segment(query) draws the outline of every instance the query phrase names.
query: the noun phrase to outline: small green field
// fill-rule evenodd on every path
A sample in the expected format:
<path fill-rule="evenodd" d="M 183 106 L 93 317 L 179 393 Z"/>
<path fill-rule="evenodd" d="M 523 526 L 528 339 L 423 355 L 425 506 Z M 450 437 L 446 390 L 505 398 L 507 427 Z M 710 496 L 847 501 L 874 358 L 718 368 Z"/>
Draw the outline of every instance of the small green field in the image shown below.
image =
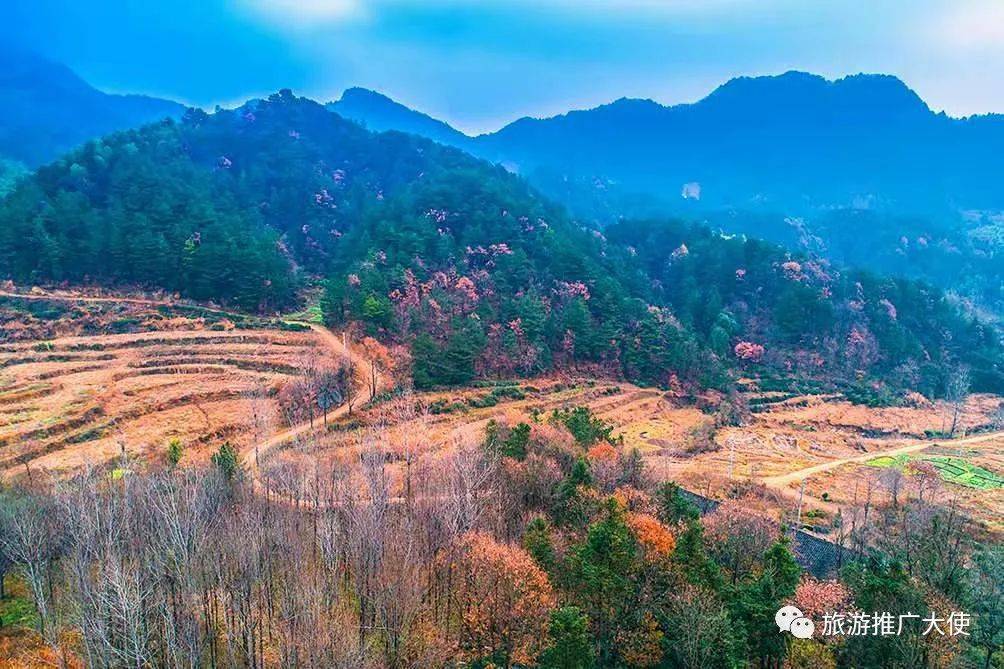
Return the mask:
<path fill-rule="evenodd" d="M 294 313 L 283 315 L 282 318 L 287 321 L 296 321 L 317 324 L 323 324 L 323 316 L 321 308 L 319 304 L 313 304 L 302 310 Z"/>
<path fill-rule="evenodd" d="M 948 482 L 967 487 L 983 490 L 989 490 L 1004 488 L 1004 479 L 994 473 L 960 458 L 945 456 L 921 456 L 919 460 L 930 463 L 938 472 L 942 479 Z M 866 462 L 867 465 L 875 467 L 905 469 L 909 463 L 917 458 L 910 455 L 900 455 L 898 456 L 879 456 Z"/>

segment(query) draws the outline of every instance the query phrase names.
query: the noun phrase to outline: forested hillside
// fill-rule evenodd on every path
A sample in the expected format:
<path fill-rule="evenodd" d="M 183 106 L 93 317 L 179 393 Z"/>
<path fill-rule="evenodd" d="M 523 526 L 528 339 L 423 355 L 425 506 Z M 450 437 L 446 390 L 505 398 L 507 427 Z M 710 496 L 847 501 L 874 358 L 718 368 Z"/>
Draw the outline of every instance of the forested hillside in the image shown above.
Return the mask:
<path fill-rule="evenodd" d="M 466 383 L 475 378 L 533 374 L 554 368 L 586 369 L 664 386 L 724 386 L 731 372 L 789 375 L 864 389 L 865 399 L 884 402 L 905 387 L 941 394 L 951 369 L 971 367 L 976 388 L 999 388 L 1000 347 L 997 332 L 966 316 L 934 289 L 904 281 L 886 281 L 785 254 L 778 246 L 730 239 L 673 223 L 622 223 L 603 233 L 581 226 L 513 174 L 454 149 L 401 133 L 373 134 L 312 102 L 285 92 L 211 115 L 191 109 L 180 122 L 167 121 L 93 141 L 20 182 L 0 207 L 0 276 L 20 282 L 70 282 L 165 288 L 199 300 L 214 300 L 249 310 L 270 311 L 293 306 L 305 278 L 328 279 L 323 308 L 330 324 L 359 323 L 369 334 L 410 347 L 415 385 L 421 387 Z"/>
<path fill-rule="evenodd" d="M 1004 204 L 996 195 L 999 169 L 992 157 L 1004 134 L 1001 116 L 955 119 L 933 112 L 905 83 L 888 76 L 855 76 L 833 82 L 794 71 L 778 77 L 742 78 L 730 81 L 696 104 L 665 107 L 649 100 L 619 100 L 608 105 L 544 119 L 523 118 L 493 133 L 472 137 L 376 92 L 351 88 L 328 108 L 369 128 L 417 134 L 509 166 L 578 218 L 600 227 L 626 218 L 670 216 L 702 221 L 731 233 L 742 233 L 829 258 L 838 263 L 866 267 L 882 273 L 921 278 L 962 295 L 998 317 L 1004 312 L 1001 290 L 1002 218 L 998 212 Z"/>
<path fill-rule="evenodd" d="M 340 238 L 368 210 L 426 172 L 475 162 L 459 152 L 442 150 L 431 143 L 401 135 L 375 136 L 309 102 L 286 93 L 211 115 L 191 109 L 181 122 L 165 122 L 91 142 L 57 162 L 44 167 L 12 194 L 1 211 L 0 258 L 7 274 L 18 281 L 94 281 L 161 286 L 195 298 L 223 300 L 248 309 L 266 309 L 292 304 L 301 269 L 322 275 Z"/>
<path fill-rule="evenodd" d="M 652 279 L 656 295 L 718 358 L 735 358 L 746 369 L 766 368 L 802 379 L 842 379 L 844 388 L 866 402 L 889 402 L 889 388 L 913 387 L 930 396 L 943 395 L 950 380 L 962 370 L 971 372 L 975 387 L 1000 392 L 1003 388 L 1000 331 L 972 315 L 938 289 L 919 281 L 888 277 L 835 265 L 815 257 L 788 253 L 780 247 L 759 240 L 723 235 L 705 227 L 665 221 L 636 221 L 617 224 L 605 230 L 610 243 L 624 244 Z"/>
<path fill-rule="evenodd" d="M 777 668 L 988 667 L 999 650 L 1000 579 L 1004 555 L 998 546 L 974 546 L 966 517 L 919 496 L 904 484 L 898 505 L 843 512 L 862 523 L 850 525 L 846 554 L 853 562 L 823 581 L 800 569 L 788 533 L 766 513 L 764 489 L 744 483 L 714 511 L 702 516 L 673 483 L 649 481 L 637 451 L 620 451 L 611 443 L 610 426 L 581 407 L 517 423 L 491 421 L 481 440 L 409 465 L 406 492 L 398 492 L 393 466 L 401 463 L 379 425 L 368 427 L 367 449 L 345 463 L 313 462 L 309 473 L 273 464 L 261 490 L 227 443 L 206 466 L 135 467 L 109 483 L 107 472 L 95 469 L 54 485 L 40 483 L 0 496 L 0 543 L 14 596 L 6 609 L 21 627 L 34 626 L 40 633 L 18 640 L 52 662 L 5 666 L 117 666 L 363 667 L 520 667 L 545 669 L 668 668 L 706 669 Z M 863 612 L 866 626 L 877 610 L 905 623 L 898 635 L 851 633 L 850 626 L 823 634 L 823 615 L 846 617 Z M 816 621 L 816 639 L 792 639 L 778 633 L 774 612 L 787 604 Z M 927 633 L 920 616 L 937 616 L 942 631 Z M 860 560 L 873 540 L 879 552 Z M 964 628 L 950 611 L 966 611 Z M 407 413 L 412 397 L 394 407 Z M 14 655 L 5 643 L 0 661 Z"/>

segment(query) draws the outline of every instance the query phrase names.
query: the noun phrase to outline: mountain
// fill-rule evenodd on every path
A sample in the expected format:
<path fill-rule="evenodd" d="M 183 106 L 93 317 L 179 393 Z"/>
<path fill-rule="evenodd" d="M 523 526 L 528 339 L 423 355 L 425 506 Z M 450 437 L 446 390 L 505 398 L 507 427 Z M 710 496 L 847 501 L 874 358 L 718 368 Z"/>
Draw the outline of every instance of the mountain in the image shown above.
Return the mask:
<path fill-rule="evenodd" d="M 932 112 L 919 96 L 894 76 L 856 75 L 835 81 L 791 71 L 778 77 L 738 77 L 697 103 L 667 107 L 649 100 L 623 99 L 595 108 L 544 119 L 523 118 L 491 134 L 472 138 L 373 92 L 354 93 L 370 103 L 355 105 L 350 117 L 362 123 L 423 135 L 517 170 L 548 196 L 568 208 L 576 217 L 601 227 L 625 218 L 683 216 L 729 232 L 767 239 L 792 249 L 885 273 L 921 278 L 960 294 L 988 313 L 1004 315 L 1002 284 L 1004 248 L 1004 191 L 998 187 L 1004 171 L 996 157 L 1004 147 L 1004 117 L 992 115 L 959 119 Z"/>
<path fill-rule="evenodd" d="M 471 144 L 471 138 L 447 124 L 420 112 L 415 111 L 379 93 L 359 87 L 355 87 L 346 90 L 338 101 L 327 103 L 327 108 L 350 120 L 357 122 L 370 130 L 379 132 L 393 130 L 422 136 L 442 144 L 468 149 Z"/>
<path fill-rule="evenodd" d="M 138 95 L 110 95 L 93 88 L 68 68 L 30 53 L 0 46 L 0 155 L 32 167 L 48 162 L 85 141 L 118 130 L 133 127 L 166 117 L 179 117 L 184 111 L 184 106 L 171 101 Z"/>
<path fill-rule="evenodd" d="M 441 122 L 427 120 L 387 99 L 371 106 L 379 126 L 430 136 L 513 168 L 564 200 L 589 187 L 657 197 L 674 206 L 690 205 L 771 208 L 790 214 L 835 207 L 887 208 L 902 212 L 918 212 L 933 208 L 1004 209 L 1004 192 L 999 187 L 1003 169 L 997 158 L 1004 149 L 1004 117 L 995 115 L 958 119 L 934 112 L 898 78 L 884 75 L 856 75 L 832 81 L 807 73 L 789 72 L 783 75 L 732 79 L 699 102 L 666 107 L 650 100 L 622 99 L 603 106 L 544 119 L 522 118 L 493 133 L 474 138 L 443 131 Z M 350 117 L 368 124 L 367 105 L 358 105 Z"/>
<path fill-rule="evenodd" d="M 191 108 L 179 122 L 170 119 L 89 142 L 19 181 L 0 205 L 0 280 L 162 288 L 191 297 L 269 313 L 293 306 L 307 278 L 324 282 L 322 309 L 327 322 L 400 346 L 418 387 L 467 383 L 476 377 L 501 378 L 565 369 L 612 375 L 663 386 L 729 388 L 734 374 L 790 378 L 844 391 L 869 402 L 893 401 L 905 387 L 940 394 L 952 369 L 967 364 L 977 389 L 1002 389 L 1000 333 L 959 308 L 935 287 L 829 265 L 760 241 L 723 237 L 707 228 L 665 221 L 625 221 L 602 232 L 576 224 L 563 210 L 509 171 L 450 147 L 400 132 L 372 133 L 309 100 L 285 91 L 213 115 Z"/>

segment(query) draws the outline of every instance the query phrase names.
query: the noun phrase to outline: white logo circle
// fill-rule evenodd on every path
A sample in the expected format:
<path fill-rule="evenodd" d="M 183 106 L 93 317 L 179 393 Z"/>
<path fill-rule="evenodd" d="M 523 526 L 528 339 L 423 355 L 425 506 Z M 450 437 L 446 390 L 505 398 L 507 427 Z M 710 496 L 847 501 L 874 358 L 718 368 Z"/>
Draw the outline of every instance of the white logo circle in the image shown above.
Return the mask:
<path fill-rule="evenodd" d="M 793 620 L 790 625 L 790 633 L 797 638 L 802 639 L 808 639 L 812 637 L 814 632 L 814 625 L 813 621 L 805 617 L 800 617 Z"/>
<path fill-rule="evenodd" d="M 792 621 L 799 618 L 804 618 L 804 614 L 797 607 L 789 605 L 783 607 L 776 612 L 775 617 L 775 621 L 781 631 L 790 631 Z"/>

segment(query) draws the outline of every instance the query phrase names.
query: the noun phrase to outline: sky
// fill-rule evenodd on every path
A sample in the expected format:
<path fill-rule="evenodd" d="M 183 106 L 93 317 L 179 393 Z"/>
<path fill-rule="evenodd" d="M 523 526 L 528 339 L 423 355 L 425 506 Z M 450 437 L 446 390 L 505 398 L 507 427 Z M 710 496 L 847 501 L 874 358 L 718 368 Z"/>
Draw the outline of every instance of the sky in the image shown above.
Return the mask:
<path fill-rule="evenodd" d="M 1004 0 L 160 0 L 1 0 L 0 39 L 70 66 L 92 85 L 110 92 L 137 92 L 167 97 L 198 106 L 231 105 L 284 88 L 321 101 L 337 99 L 345 88 L 356 85 L 374 89 L 469 132 L 491 131 L 521 116 L 546 116 L 601 104 L 622 97 L 649 98 L 667 104 L 696 101 L 732 77 L 805 70 L 833 78 L 865 71 L 898 75 L 935 109 L 957 116 L 1004 111 Z"/>

